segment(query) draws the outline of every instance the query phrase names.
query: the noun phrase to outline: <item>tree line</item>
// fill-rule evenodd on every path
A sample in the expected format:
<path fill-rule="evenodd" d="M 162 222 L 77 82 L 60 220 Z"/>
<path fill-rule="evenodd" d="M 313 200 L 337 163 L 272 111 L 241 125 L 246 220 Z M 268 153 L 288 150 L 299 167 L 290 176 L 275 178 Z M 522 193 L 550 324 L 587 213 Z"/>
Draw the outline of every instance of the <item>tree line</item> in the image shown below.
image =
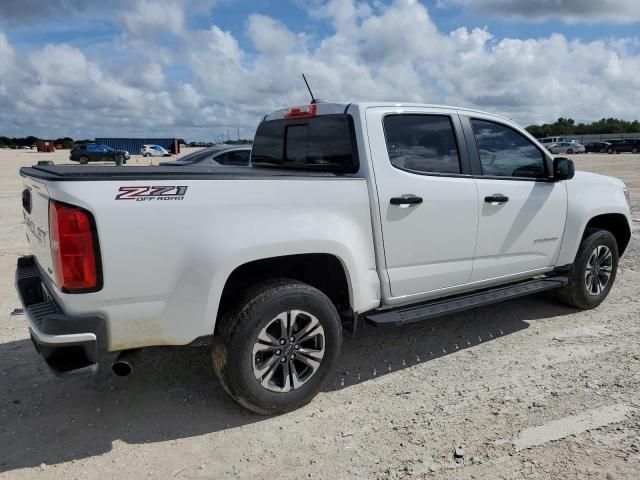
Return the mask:
<path fill-rule="evenodd" d="M 9 138 L 11 137 L 0 136 L 0 148 L 19 148 L 27 146 L 30 147 L 36 145 L 39 138 L 34 136 L 20 137 Z M 74 141 L 71 137 L 64 137 L 53 140 L 54 145 L 61 145 L 63 148 L 68 149 L 72 148 L 77 143 L 86 143 L 91 141 L 89 140 Z"/>
<path fill-rule="evenodd" d="M 640 133 L 640 121 L 636 120 L 632 121 L 627 121 L 614 118 L 605 118 L 589 123 L 580 123 L 576 124 L 574 119 L 561 117 L 555 122 L 550 124 L 546 123 L 542 125 L 530 125 L 525 129 L 536 138 L 551 136 L 581 135 L 594 134 Z"/>

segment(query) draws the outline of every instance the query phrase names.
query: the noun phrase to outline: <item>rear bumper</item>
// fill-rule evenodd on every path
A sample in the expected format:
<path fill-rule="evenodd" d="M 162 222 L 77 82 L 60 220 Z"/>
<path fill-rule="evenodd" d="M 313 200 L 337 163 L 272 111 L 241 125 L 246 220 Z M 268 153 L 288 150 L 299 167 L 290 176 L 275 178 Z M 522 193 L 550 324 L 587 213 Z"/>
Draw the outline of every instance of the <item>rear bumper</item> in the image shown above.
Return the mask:
<path fill-rule="evenodd" d="M 99 316 L 73 317 L 64 315 L 61 308 L 47 291 L 33 256 L 18 258 L 15 280 L 16 288 L 26 316 L 29 322 L 29 332 L 35 348 L 43 357 L 45 361 L 55 374 L 62 376 L 93 373 L 97 371 L 100 354 L 106 350 L 106 330 L 104 320 Z"/>

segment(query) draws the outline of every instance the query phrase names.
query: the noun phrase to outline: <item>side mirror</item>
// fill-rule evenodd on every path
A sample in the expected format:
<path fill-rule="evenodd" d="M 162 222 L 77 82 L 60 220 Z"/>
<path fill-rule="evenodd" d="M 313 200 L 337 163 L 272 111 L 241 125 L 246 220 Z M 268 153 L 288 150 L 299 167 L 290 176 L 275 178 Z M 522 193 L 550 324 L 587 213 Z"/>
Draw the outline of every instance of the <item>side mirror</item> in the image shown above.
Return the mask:
<path fill-rule="evenodd" d="M 553 161 L 553 176 L 554 180 L 558 181 L 563 180 L 568 180 L 574 177 L 575 171 L 574 164 L 572 160 L 564 157 L 556 157 Z"/>

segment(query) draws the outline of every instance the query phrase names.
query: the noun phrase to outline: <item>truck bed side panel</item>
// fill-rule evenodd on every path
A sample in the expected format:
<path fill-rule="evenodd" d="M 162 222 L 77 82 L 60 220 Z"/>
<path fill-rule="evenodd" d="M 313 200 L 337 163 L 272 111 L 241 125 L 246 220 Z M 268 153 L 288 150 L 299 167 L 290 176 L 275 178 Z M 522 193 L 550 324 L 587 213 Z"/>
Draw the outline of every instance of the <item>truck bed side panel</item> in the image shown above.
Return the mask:
<path fill-rule="evenodd" d="M 221 293 L 229 274 L 240 265 L 257 259 L 304 253 L 328 253 L 338 257 L 347 271 L 354 311 L 364 311 L 378 306 L 379 286 L 375 265 L 367 185 L 363 179 L 330 177 L 291 177 L 256 178 L 207 181 L 188 179 L 101 181 L 42 181 L 52 198 L 82 207 L 92 212 L 95 218 L 101 246 L 104 286 L 100 292 L 77 295 L 63 294 L 51 284 L 52 293 L 59 298 L 69 314 L 100 314 L 108 320 L 109 350 L 164 344 L 186 344 L 201 336 L 213 333 Z M 164 198 L 150 196 L 148 187 L 159 187 L 168 193 Z"/>

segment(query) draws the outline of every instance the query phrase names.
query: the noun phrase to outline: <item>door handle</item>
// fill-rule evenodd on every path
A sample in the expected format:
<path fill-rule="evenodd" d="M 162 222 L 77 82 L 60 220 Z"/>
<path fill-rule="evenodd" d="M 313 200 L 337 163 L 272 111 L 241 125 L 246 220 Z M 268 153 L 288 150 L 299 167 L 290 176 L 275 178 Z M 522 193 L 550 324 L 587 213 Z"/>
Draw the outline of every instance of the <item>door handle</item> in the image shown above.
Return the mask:
<path fill-rule="evenodd" d="M 486 196 L 484 200 L 487 203 L 499 203 L 499 204 L 508 202 L 510 198 L 501 194 L 494 194 L 490 196 Z"/>
<path fill-rule="evenodd" d="M 414 205 L 421 204 L 423 201 L 423 197 L 412 196 L 410 197 L 392 197 L 390 200 L 390 204 L 393 205 Z"/>

